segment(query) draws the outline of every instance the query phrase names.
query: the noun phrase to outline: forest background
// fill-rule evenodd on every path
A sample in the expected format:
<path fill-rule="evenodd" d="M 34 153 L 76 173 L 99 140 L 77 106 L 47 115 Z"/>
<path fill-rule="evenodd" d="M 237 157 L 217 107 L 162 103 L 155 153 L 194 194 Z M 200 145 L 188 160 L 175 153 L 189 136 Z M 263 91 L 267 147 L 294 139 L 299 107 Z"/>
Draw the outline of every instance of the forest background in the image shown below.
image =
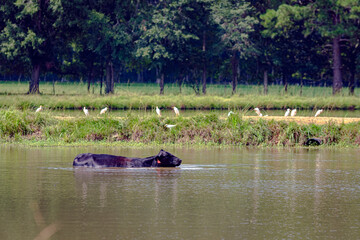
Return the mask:
<path fill-rule="evenodd" d="M 0 76 L 2 81 L 9 80 L 29 81 L 28 93 L 37 94 L 41 92 L 39 86 L 40 80 L 55 82 L 59 81 L 86 82 L 90 93 L 92 83 L 100 82 L 101 89 L 104 81 L 104 89 L 106 94 L 114 93 L 114 84 L 128 82 L 158 83 L 160 87 L 160 94 L 164 94 L 164 83 L 170 83 L 190 86 L 196 94 L 206 94 L 208 83 L 232 84 L 232 94 L 236 93 L 238 84 L 263 84 L 263 93 L 268 94 L 268 84 L 283 84 L 285 93 L 289 83 L 299 85 L 302 92 L 302 85 L 321 86 L 332 86 L 332 93 L 337 94 L 345 87 L 349 87 L 349 94 L 353 96 L 359 74 L 360 32 L 360 0 L 280 1 L 188 0 L 169 1 L 165 0 L 1 0 L 0 11 Z"/>

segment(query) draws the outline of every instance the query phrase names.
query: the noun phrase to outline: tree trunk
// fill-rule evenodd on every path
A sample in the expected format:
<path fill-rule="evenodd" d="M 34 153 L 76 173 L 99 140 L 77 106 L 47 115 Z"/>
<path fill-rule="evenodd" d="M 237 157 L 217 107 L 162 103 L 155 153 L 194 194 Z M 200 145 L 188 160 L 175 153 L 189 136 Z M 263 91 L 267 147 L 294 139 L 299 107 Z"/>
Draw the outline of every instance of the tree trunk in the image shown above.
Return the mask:
<path fill-rule="evenodd" d="M 353 96 L 354 95 L 355 83 L 355 71 L 351 70 L 350 69 L 351 73 L 350 71 L 349 87 L 349 95 Z"/>
<path fill-rule="evenodd" d="M 206 87 L 207 89 L 206 80 L 206 65 L 205 63 L 203 67 L 202 80 L 202 91 L 203 95 L 206 95 Z"/>
<path fill-rule="evenodd" d="M 343 86 L 341 68 L 341 59 L 340 40 L 340 36 L 337 36 L 333 38 L 333 87 L 333 95 L 334 95 L 340 92 Z M 337 26 L 340 22 L 340 18 L 339 14 L 334 14 L 333 19 L 333 24 Z"/>
<path fill-rule="evenodd" d="M 108 94 L 113 94 L 114 92 L 114 82 L 113 69 L 111 60 L 109 61 L 108 62 L 106 68 L 106 76 L 105 93 Z"/>
<path fill-rule="evenodd" d="M 159 86 L 160 84 L 160 95 L 163 95 L 164 93 L 164 74 L 165 73 L 161 72 L 161 76 Z"/>
<path fill-rule="evenodd" d="M 94 74 L 93 65 L 91 65 L 91 69 L 88 75 L 87 82 L 88 83 L 87 86 L 88 93 L 90 94 L 90 89 L 92 81 L 93 83 L 93 78 Z"/>
<path fill-rule="evenodd" d="M 206 54 L 205 56 L 206 48 L 206 32 L 204 29 L 203 34 L 203 44 L 202 49 L 203 47 L 203 51 L 204 55 L 203 53 L 204 58 L 203 61 L 204 59 L 203 65 L 202 82 L 202 92 L 205 96 L 206 94 L 206 70 L 207 72 L 206 64 L 207 60 L 206 62 Z"/>
<path fill-rule="evenodd" d="M 89 95 L 90 93 L 91 79 L 91 78 L 92 77 L 88 76 L 87 83 L 87 89 Z"/>
<path fill-rule="evenodd" d="M 31 78 L 29 85 L 29 94 L 39 94 L 39 86 L 40 68 L 40 63 L 37 63 L 33 65 L 32 73 Z"/>
<path fill-rule="evenodd" d="M 264 94 L 267 95 L 268 93 L 268 71 L 266 68 L 264 71 L 263 82 L 264 80 Z"/>
<path fill-rule="evenodd" d="M 282 77 L 283 77 L 284 90 L 287 95 L 288 87 L 287 74 L 283 73 Z"/>
<path fill-rule="evenodd" d="M 111 74 L 111 89 L 112 89 L 111 93 L 114 94 L 115 83 L 114 78 L 114 71 L 113 64 L 111 61 L 111 70 L 110 68 Z"/>
<path fill-rule="evenodd" d="M 101 76 L 100 79 L 100 95 L 102 95 L 103 81 L 103 76 Z"/>
<path fill-rule="evenodd" d="M 178 82 L 177 80 L 179 88 L 179 92 L 181 95 L 182 91 L 182 86 L 184 79 L 183 75 L 181 74 L 178 78 Z"/>
<path fill-rule="evenodd" d="M 18 84 L 20 84 L 22 76 L 22 74 L 20 74 L 18 78 Z"/>
<path fill-rule="evenodd" d="M 300 96 L 302 96 L 303 90 L 303 78 L 301 75 L 301 78 L 300 82 L 301 80 L 300 85 Z"/>
<path fill-rule="evenodd" d="M 349 83 L 349 95 L 353 96 L 354 95 L 355 85 L 356 66 L 356 61 L 357 55 L 353 53 L 352 53 L 350 57 L 349 72 L 350 70 Z"/>
<path fill-rule="evenodd" d="M 110 84 L 111 80 L 111 76 L 110 71 L 111 73 L 110 66 L 110 62 L 107 62 L 106 67 L 106 71 L 105 86 L 105 94 L 107 94 L 111 92 L 111 88 Z"/>
<path fill-rule="evenodd" d="M 54 77 L 52 77 L 52 81 L 53 91 L 53 95 L 57 94 L 56 93 L 55 88 L 55 82 Z"/>
<path fill-rule="evenodd" d="M 343 85 L 341 69 L 341 59 L 340 40 L 340 36 L 333 38 L 333 95 L 338 94 L 341 90 Z"/>
<path fill-rule="evenodd" d="M 90 94 L 90 90 L 92 79 L 92 75 L 91 72 L 88 76 L 87 83 L 87 88 L 88 94 Z"/>
<path fill-rule="evenodd" d="M 238 60 L 236 56 L 236 52 L 234 52 L 231 60 L 232 70 L 232 94 L 235 94 L 236 92 L 237 82 L 238 64 Z"/>
<path fill-rule="evenodd" d="M 160 95 L 163 95 L 164 93 L 164 75 L 162 69 L 162 67 L 160 66 L 158 67 L 156 67 L 156 83 L 159 84 L 160 90 Z"/>

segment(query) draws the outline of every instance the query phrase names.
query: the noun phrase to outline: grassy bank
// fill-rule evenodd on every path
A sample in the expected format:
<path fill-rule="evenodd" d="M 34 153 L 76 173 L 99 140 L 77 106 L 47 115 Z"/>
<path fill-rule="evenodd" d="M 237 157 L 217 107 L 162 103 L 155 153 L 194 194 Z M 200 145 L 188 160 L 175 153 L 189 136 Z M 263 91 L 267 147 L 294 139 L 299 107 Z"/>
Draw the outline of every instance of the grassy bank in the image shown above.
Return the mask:
<path fill-rule="evenodd" d="M 283 87 L 278 85 L 269 86 L 269 95 L 262 95 L 263 87 L 259 85 L 239 85 L 237 94 L 231 96 L 231 87 L 228 85 L 208 85 L 206 96 L 200 95 L 195 95 L 193 90 L 188 86 L 183 86 L 181 94 L 178 86 L 174 84 L 168 84 L 165 88 L 165 95 L 161 96 L 158 95 L 159 87 L 155 84 L 116 84 L 115 89 L 115 94 L 109 96 L 99 95 L 99 85 L 94 84 L 94 94 L 88 94 L 86 83 L 55 83 L 55 94 L 53 94 L 53 87 L 51 83 L 41 83 L 40 86 L 41 95 L 33 96 L 25 94 L 29 85 L 25 82 L 0 82 L 0 108 L 35 109 L 41 104 L 47 109 L 80 109 L 85 106 L 91 109 L 99 109 L 107 106 L 111 109 L 151 109 L 158 105 L 161 108 L 169 108 L 173 106 L 184 109 L 248 109 L 256 107 L 264 109 L 284 109 L 288 108 L 307 109 L 315 109 L 319 108 L 332 109 L 360 109 L 360 100 L 357 88 L 355 92 L 355 96 L 348 96 L 346 88 L 339 96 L 334 97 L 331 95 L 332 89 L 328 87 L 303 87 L 301 97 L 300 95 L 300 86 L 289 86 L 288 93 L 285 93 Z"/>
<path fill-rule="evenodd" d="M 221 146 L 225 145 L 248 146 L 302 146 L 308 138 L 315 137 L 321 138 L 326 146 L 358 146 L 360 142 L 360 123 L 338 124 L 328 123 L 324 125 L 300 125 L 294 122 L 287 122 L 261 119 L 257 120 L 251 119 L 244 119 L 237 115 L 233 115 L 227 119 L 221 119 L 216 115 L 211 114 L 207 115 L 199 114 L 189 118 L 180 117 L 176 118 L 141 117 L 129 115 L 121 119 L 109 117 L 97 118 L 91 118 L 57 119 L 46 113 L 32 113 L 34 111 L 0 110 L 0 136 L 2 142 L 8 142 L 27 143 L 43 145 L 47 143 L 55 143 L 60 145 L 83 144 L 98 144 L 112 145 L 117 143 L 122 144 L 152 144 L 211 145 Z M 167 128 L 164 124 L 177 124 L 173 129 Z"/>
<path fill-rule="evenodd" d="M 46 109 L 80 109 L 85 106 L 90 109 L 100 109 L 106 106 L 112 109 L 152 109 L 158 106 L 163 109 L 169 109 L 173 106 L 183 109 L 240 109 L 245 110 L 257 107 L 264 109 L 284 109 L 288 108 L 307 109 L 314 109 L 323 108 L 328 110 L 341 109 L 360 109 L 360 98 L 356 97 L 316 97 L 312 98 L 292 96 L 277 96 L 271 95 L 267 96 L 259 95 L 235 96 L 230 97 L 212 96 L 178 95 L 168 95 L 162 96 L 156 95 L 150 96 L 146 95 L 129 94 L 125 95 L 117 95 L 105 96 L 91 95 L 63 96 L 41 95 L 37 96 L 27 95 L 0 95 L 0 108 L 14 108 L 23 110 L 30 109 L 35 110 L 40 104 Z"/>

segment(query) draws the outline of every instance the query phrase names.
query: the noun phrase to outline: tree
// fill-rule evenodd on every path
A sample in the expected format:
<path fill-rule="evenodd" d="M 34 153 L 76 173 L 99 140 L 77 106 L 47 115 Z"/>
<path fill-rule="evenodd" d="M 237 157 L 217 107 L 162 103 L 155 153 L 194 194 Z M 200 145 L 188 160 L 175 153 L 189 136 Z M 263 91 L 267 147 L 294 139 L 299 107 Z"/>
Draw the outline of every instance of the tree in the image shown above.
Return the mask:
<path fill-rule="evenodd" d="M 166 69 L 170 63 L 176 59 L 177 50 L 183 46 L 185 46 L 190 39 L 198 39 L 195 35 L 190 32 L 181 24 L 184 16 L 182 14 L 182 6 L 187 3 L 187 0 L 179 1 L 175 1 L 165 0 L 153 5 L 153 6 L 143 17 L 143 21 L 141 25 L 141 34 L 139 38 L 136 42 L 137 45 L 136 56 L 143 59 L 151 68 L 155 68 L 160 87 L 160 94 L 164 94 L 164 81 Z"/>
<path fill-rule="evenodd" d="M 86 47 L 96 54 L 101 61 L 105 63 L 106 80 L 105 85 L 105 94 L 114 93 L 114 64 L 125 64 L 125 60 L 129 58 L 130 52 L 128 47 L 131 41 L 131 35 L 129 34 L 131 25 L 129 24 L 132 16 L 132 9 L 134 8 L 133 1 L 115 0 L 110 1 L 95 1 L 90 4 L 86 28 L 87 41 L 83 43 L 87 51 Z"/>
<path fill-rule="evenodd" d="M 249 36 L 250 33 L 254 31 L 253 25 L 257 23 L 257 19 L 250 14 L 252 9 L 248 3 L 241 2 L 237 1 L 227 0 L 222 0 L 217 2 L 217 4 L 213 5 L 213 16 L 216 22 L 220 25 L 221 31 L 221 38 L 225 47 L 227 51 L 229 51 L 231 56 L 232 74 L 232 93 L 234 94 L 236 91 L 238 72 L 239 58 L 244 58 L 249 55 L 251 55 L 251 51 L 254 51 L 252 42 Z"/>
<path fill-rule="evenodd" d="M 294 1 L 293 5 L 285 4 L 280 5 L 277 10 L 272 9 L 267 11 L 263 16 L 263 25 L 267 28 L 266 32 L 271 35 L 275 36 L 276 34 L 285 33 L 301 22 L 305 28 L 304 29 L 303 34 L 307 36 L 316 30 L 320 35 L 328 40 L 332 47 L 333 88 L 333 94 L 339 93 L 343 85 L 343 79 L 341 70 L 342 66 L 341 61 L 341 52 L 340 43 L 343 37 L 351 36 L 355 26 L 351 20 L 351 13 L 353 9 L 359 7 L 359 1 L 353 0 L 344 1 L 328 0 L 321 0 L 319 1 L 305 1 L 298 3 Z"/>
<path fill-rule="evenodd" d="M 24 64 L 29 63 L 31 70 L 31 79 L 29 83 L 29 94 L 35 94 L 39 93 L 39 79 L 41 70 L 48 71 L 54 69 L 58 57 L 68 42 L 69 37 L 76 32 L 76 20 L 79 16 L 77 10 L 80 5 L 78 1 L 59 1 L 39 0 L 35 1 L 21 0 L 11 1 L 9 0 L 4 2 L 0 12 L 6 18 L 6 23 L 0 34 L 0 51 L 8 60 L 21 59 Z"/>

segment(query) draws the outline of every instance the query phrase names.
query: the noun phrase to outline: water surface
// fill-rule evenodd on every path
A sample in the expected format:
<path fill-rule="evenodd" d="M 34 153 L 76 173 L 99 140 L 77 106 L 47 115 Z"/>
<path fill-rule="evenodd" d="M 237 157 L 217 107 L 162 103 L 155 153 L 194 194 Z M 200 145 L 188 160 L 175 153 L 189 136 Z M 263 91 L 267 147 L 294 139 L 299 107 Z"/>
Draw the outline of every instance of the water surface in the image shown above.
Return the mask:
<path fill-rule="evenodd" d="M 179 168 L 121 169 L 73 169 L 72 160 L 77 154 L 85 152 L 104 153 L 143 157 L 157 154 L 159 149 L 148 148 L 140 149 L 105 147 L 65 147 L 31 148 L 6 145 L 0 147 L 0 239 L 34 239 L 42 231 L 55 239 L 233 239 L 359 239 L 360 232 L 360 149 L 331 150 L 327 149 L 248 149 L 244 148 L 224 149 L 204 149 L 198 150 L 173 148 L 165 149 L 184 160 Z"/>

